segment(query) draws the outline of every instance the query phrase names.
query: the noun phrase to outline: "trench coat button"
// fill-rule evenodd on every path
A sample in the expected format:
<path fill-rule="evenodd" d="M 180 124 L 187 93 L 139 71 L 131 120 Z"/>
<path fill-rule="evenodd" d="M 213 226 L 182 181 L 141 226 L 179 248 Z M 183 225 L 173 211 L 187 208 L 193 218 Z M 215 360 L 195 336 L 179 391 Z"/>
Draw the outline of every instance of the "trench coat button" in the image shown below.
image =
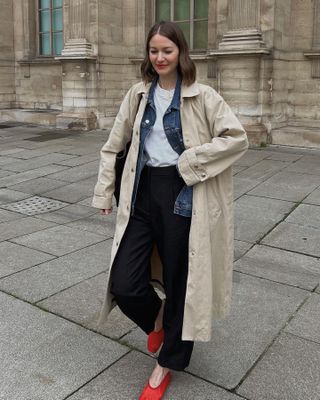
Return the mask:
<path fill-rule="evenodd" d="M 134 169 L 132 167 L 131 172 L 134 172 Z"/>
<path fill-rule="evenodd" d="M 127 205 L 127 209 L 128 211 L 130 207 L 128 206 L 130 205 Z"/>
<path fill-rule="evenodd" d="M 193 257 L 195 255 L 195 251 L 192 251 L 191 254 Z"/>
<path fill-rule="evenodd" d="M 206 178 L 207 174 L 206 176 L 206 173 L 202 173 L 201 176 L 202 178 Z"/>
<path fill-rule="evenodd" d="M 194 165 L 195 169 L 198 169 L 200 167 L 198 166 L 200 165 L 196 164 Z"/>
<path fill-rule="evenodd" d="M 136 132 L 136 136 L 140 135 L 138 134 L 140 133 Z"/>
<path fill-rule="evenodd" d="M 116 246 L 120 245 L 119 244 L 119 242 L 116 242 Z"/>

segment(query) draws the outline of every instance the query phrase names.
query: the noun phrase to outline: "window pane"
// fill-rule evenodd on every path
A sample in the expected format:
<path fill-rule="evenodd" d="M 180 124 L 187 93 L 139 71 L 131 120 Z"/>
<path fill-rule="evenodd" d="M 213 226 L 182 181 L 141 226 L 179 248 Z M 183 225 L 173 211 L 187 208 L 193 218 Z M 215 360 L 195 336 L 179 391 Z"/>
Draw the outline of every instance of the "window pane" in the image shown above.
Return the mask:
<path fill-rule="evenodd" d="M 62 7 L 62 0 L 52 0 L 52 7 L 55 8 Z"/>
<path fill-rule="evenodd" d="M 50 34 L 40 34 L 40 54 L 43 55 L 49 55 L 51 54 L 50 43 Z"/>
<path fill-rule="evenodd" d="M 40 10 L 42 7 L 42 9 L 45 8 L 50 8 L 50 0 L 39 0 L 39 6 Z"/>
<path fill-rule="evenodd" d="M 194 13 L 195 19 L 206 18 L 208 18 L 208 0 L 194 0 L 195 8 Z"/>
<path fill-rule="evenodd" d="M 174 3 L 174 20 L 177 21 L 182 20 L 186 20 L 190 19 L 190 0 L 175 0 Z"/>
<path fill-rule="evenodd" d="M 62 49 L 63 45 L 63 39 L 62 32 L 58 32 L 53 34 L 53 50 L 54 54 L 61 54 Z"/>
<path fill-rule="evenodd" d="M 62 13 L 62 9 L 52 10 L 52 30 L 55 31 L 59 31 L 63 29 Z"/>
<path fill-rule="evenodd" d="M 49 32 L 50 30 L 50 11 L 40 11 L 39 16 L 39 18 L 40 32 Z"/>
<path fill-rule="evenodd" d="M 188 22 L 184 22 L 182 23 L 177 23 L 177 24 L 181 29 L 183 32 L 189 46 L 190 48 L 190 23 Z"/>
<path fill-rule="evenodd" d="M 170 20 L 170 0 L 157 0 L 156 3 L 156 19 L 157 21 L 166 20 L 166 21 Z"/>
<path fill-rule="evenodd" d="M 194 49 L 203 49 L 207 48 L 208 27 L 208 22 L 206 21 L 197 21 L 199 22 L 194 22 Z"/>

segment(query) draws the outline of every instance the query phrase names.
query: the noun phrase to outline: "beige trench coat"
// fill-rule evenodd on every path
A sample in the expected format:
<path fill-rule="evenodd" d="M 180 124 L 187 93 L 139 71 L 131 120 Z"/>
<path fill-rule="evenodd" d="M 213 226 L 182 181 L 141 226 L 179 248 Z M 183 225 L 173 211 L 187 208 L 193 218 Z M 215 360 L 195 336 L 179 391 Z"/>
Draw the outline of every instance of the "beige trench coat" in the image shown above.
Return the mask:
<path fill-rule="evenodd" d="M 228 315 L 230 307 L 232 284 L 233 258 L 233 199 L 232 164 L 244 154 L 248 147 L 247 136 L 242 126 L 229 107 L 215 90 L 205 85 L 195 83 L 190 86 L 181 86 L 181 121 L 185 150 L 178 159 L 178 168 L 186 184 L 193 186 L 193 200 L 192 217 L 189 240 L 189 266 L 183 323 L 182 340 L 209 341 L 211 337 L 211 330 L 213 319 Z M 115 173 L 114 169 L 116 154 L 124 148 L 126 143 L 132 139 L 124 170 L 114 238 L 111 254 L 110 269 L 129 220 L 132 196 L 139 145 L 139 128 L 146 104 L 150 85 L 141 82 L 133 86 L 128 92 L 123 101 L 108 140 L 101 150 L 101 160 L 98 179 L 94 193 L 93 206 L 102 209 L 111 207 L 114 189 Z M 110 280 L 108 279 L 106 299 L 101 310 L 99 324 L 103 323 L 115 304 L 110 293 Z M 152 277 L 161 280 L 161 263 L 155 254 L 152 258 Z M 141 101 L 136 115 L 140 95 Z"/>

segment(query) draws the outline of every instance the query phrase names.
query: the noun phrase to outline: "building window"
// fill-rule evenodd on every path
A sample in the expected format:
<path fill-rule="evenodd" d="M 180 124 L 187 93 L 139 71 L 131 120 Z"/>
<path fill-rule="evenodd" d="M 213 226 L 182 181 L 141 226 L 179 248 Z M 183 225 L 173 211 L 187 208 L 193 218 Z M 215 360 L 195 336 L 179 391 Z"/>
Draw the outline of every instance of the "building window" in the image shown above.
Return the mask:
<path fill-rule="evenodd" d="M 49 56 L 60 55 L 63 47 L 63 0 L 39 0 L 38 5 L 39 48 L 39 54 L 43 56 Z"/>
<path fill-rule="evenodd" d="M 173 21 L 177 23 L 184 33 L 189 45 L 190 49 L 199 50 L 207 49 L 208 33 L 208 0 L 156 0 L 155 7 L 155 17 L 156 21 L 167 20 Z"/>

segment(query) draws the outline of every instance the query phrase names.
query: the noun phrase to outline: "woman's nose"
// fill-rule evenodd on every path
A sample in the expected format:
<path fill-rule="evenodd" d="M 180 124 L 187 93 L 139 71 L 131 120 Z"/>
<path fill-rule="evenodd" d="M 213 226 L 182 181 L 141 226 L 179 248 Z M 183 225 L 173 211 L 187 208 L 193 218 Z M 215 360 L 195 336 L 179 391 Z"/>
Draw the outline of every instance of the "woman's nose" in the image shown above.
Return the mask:
<path fill-rule="evenodd" d="M 164 58 L 163 53 L 159 52 L 158 55 L 157 60 L 160 61 L 160 62 L 164 60 Z"/>

